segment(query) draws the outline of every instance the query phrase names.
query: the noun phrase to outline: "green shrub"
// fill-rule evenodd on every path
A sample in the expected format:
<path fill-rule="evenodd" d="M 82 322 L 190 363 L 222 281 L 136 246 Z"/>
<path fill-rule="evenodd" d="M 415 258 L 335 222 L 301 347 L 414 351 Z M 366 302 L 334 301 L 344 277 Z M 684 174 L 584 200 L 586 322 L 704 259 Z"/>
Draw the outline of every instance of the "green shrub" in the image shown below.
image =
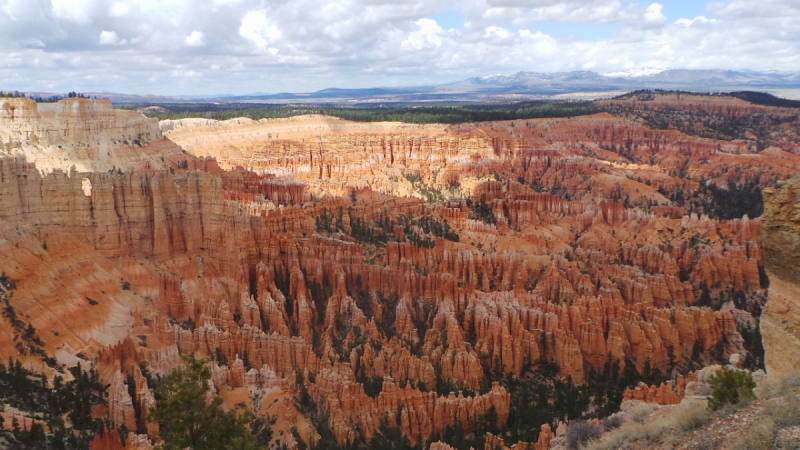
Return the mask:
<path fill-rule="evenodd" d="M 726 405 L 736 405 L 747 402 L 755 398 L 753 391 L 756 385 L 750 372 L 723 367 L 712 375 L 707 381 L 713 390 L 712 395 L 708 402 L 708 408 L 711 410 L 717 410 Z"/>

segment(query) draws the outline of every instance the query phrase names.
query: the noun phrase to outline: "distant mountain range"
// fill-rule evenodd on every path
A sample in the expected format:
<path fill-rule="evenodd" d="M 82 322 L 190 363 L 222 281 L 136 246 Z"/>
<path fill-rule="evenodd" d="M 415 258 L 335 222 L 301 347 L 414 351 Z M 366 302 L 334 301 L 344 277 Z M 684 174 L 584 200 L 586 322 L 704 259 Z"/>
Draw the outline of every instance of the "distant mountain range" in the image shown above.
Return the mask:
<path fill-rule="evenodd" d="M 291 103 L 372 103 L 474 101 L 563 97 L 591 98 L 640 89 L 662 89 L 701 92 L 726 92 L 740 90 L 753 90 L 771 92 L 797 91 L 792 97 L 800 98 L 800 72 L 767 72 L 711 70 L 672 70 L 645 69 L 632 71 L 601 74 L 590 71 L 558 72 L 554 73 L 520 72 L 510 75 L 494 75 L 470 78 L 457 82 L 437 85 L 393 88 L 383 87 L 356 89 L 330 88 L 308 93 L 257 94 L 236 96 L 218 96 L 203 98 L 195 96 L 187 98 L 98 93 L 89 93 L 88 95 L 111 99 L 120 103 L 162 103 L 219 101 L 226 102 Z"/>

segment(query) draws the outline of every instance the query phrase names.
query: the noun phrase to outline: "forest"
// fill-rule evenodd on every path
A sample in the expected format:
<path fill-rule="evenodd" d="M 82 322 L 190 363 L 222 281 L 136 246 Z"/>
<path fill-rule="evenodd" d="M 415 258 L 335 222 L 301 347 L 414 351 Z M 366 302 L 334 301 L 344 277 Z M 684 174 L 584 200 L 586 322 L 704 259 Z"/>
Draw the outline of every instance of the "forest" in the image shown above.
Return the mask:
<path fill-rule="evenodd" d="M 25 413 L 11 419 L 12 423 L 4 424 L 5 420 L 0 415 L 0 428 L 10 428 L 11 431 L 0 432 L 0 447 L 12 449 L 87 449 L 94 433 L 100 432 L 107 425 L 102 419 L 92 419 L 91 412 L 93 406 L 107 403 L 106 387 L 102 384 L 96 371 L 92 368 L 87 372 L 79 365 L 69 368 L 72 380 L 67 382 L 62 376 L 56 375 L 50 383 L 45 375 L 25 369 L 20 362 L 9 359 L 7 365 L 0 363 L 0 403 L 17 411 Z M 34 416 L 39 420 L 33 421 L 29 418 Z"/>
<path fill-rule="evenodd" d="M 353 107 L 330 104 L 306 105 L 274 105 L 256 106 L 250 103 L 210 104 L 183 104 L 161 105 L 156 108 L 142 109 L 153 105 L 145 104 L 134 104 L 116 105 L 120 108 L 142 110 L 145 115 L 162 120 L 171 120 L 187 118 L 205 118 L 217 120 L 226 120 L 239 117 L 246 117 L 256 120 L 264 118 L 282 118 L 308 114 L 320 114 L 358 122 L 370 122 L 391 121 L 422 124 L 440 123 L 453 124 L 486 121 L 511 120 L 556 117 L 570 117 L 597 113 L 598 109 L 593 103 L 582 101 L 559 101 L 537 100 L 533 101 L 449 104 L 399 104 L 390 106 L 374 105 Z"/>

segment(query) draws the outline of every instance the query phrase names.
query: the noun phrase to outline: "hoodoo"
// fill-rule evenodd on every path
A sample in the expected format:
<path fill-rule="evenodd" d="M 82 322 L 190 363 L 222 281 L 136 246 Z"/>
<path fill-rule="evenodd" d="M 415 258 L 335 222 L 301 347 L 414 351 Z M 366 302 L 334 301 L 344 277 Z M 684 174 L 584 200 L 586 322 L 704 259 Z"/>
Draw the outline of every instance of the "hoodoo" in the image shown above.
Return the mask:
<path fill-rule="evenodd" d="M 601 420 L 634 403 L 669 406 L 708 392 L 713 369 L 727 364 L 763 378 L 798 370 L 800 343 L 797 333 L 796 210 L 800 151 L 793 134 L 797 114 L 727 98 L 659 95 L 657 103 L 640 102 L 632 96 L 597 103 L 605 112 L 577 117 L 433 125 L 352 122 L 323 115 L 257 120 L 151 120 L 136 112 L 115 110 L 108 101 L 69 97 L 54 104 L 22 99 L 0 99 L 0 238 L 1 359 L 9 362 L 0 381 L 37 379 L 41 389 L 87 389 L 86 423 L 75 417 L 68 426 L 92 449 L 149 448 L 169 438 L 170 424 L 164 415 L 170 393 L 194 387 L 209 407 L 251 417 L 246 429 L 259 444 L 292 448 L 383 445 L 387 440 L 430 448 L 559 448 L 577 420 Z M 746 140 L 728 139 L 684 127 L 658 128 L 633 118 L 672 108 L 679 115 L 688 102 L 711 116 L 723 109 L 740 119 L 766 113 L 775 117 L 769 150 L 751 149 Z M 36 406 L 9 396 L 6 410 L 37 420 L 73 411 L 74 405 Z"/>

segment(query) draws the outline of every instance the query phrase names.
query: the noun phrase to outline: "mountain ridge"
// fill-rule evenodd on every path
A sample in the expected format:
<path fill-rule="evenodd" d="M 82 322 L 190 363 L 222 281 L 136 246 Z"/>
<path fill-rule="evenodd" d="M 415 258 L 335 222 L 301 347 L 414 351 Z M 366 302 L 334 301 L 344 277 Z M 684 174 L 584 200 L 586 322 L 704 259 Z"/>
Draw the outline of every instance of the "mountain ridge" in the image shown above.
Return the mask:
<path fill-rule="evenodd" d="M 739 71 L 716 69 L 644 69 L 626 72 L 600 73 L 588 70 L 565 72 L 519 72 L 507 75 L 499 74 L 467 78 L 457 81 L 439 84 L 411 86 L 380 86 L 361 88 L 348 88 L 330 87 L 311 92 L 256 93 L 239 95 L 214 95 L 210 96 L 192 95 L 174 96 L 140 95 L 117 93 L 86 93 L 86 95 L 99 98 L 107 98 L 117 103 L 153 102 L 158 103 L 182 103 L 215 101 L 226 102 L 297 102 L 320 103 L 355 102 L 382 102 L 477 101 L 494 100 L 512 97 L 545 98 L 568 94 L 597 93 L 597 97 L 602 97 L 604 93 L 617 93 L 642 89 L 658 89 L 685 90 L 704 93 L 713 92 L 751 90 L 797 90 L 800 95 L 800 72 L 758 71 Z M 25 92 L 25 94 L 45 98 L 62 94 L 38 92 Z"/>

